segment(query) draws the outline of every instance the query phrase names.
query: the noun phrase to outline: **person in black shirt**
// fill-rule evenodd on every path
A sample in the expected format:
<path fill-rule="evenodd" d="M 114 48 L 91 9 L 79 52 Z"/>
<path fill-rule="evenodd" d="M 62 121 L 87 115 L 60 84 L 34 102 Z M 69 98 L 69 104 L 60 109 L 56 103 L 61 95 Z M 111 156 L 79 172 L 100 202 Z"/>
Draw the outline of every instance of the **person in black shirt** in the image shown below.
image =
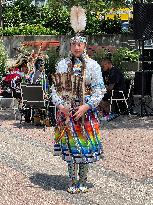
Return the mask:
<path fill-rule="evenodd" d="M 104 82 L 106 89 L 106 93 L 105 93 L 103 98 L 101 102 L 99 107 L 103 112 L 108 113 L 110 112 L 110 99 L 112 94 L 112 90 L 114 90 L 114 94 L 113 97 L 116 98 L 121 98 L 123 97 L 121 93 L 117 92 L 119 91 L 123 91 L 125 94 L 125 80 L 123 75 L 119 69 L 114 66 L 113 65 L 110 59 L 103 59 L 101 64 L 102 68 L 102 73 L 104 81 Z M 122 112 L 125 108 L 126 107 L 121 105 L 120 108 Z M 121 108 L 124 107 L 123 109 Z M 119 104 L 121 104 L 120 102 Z"/>

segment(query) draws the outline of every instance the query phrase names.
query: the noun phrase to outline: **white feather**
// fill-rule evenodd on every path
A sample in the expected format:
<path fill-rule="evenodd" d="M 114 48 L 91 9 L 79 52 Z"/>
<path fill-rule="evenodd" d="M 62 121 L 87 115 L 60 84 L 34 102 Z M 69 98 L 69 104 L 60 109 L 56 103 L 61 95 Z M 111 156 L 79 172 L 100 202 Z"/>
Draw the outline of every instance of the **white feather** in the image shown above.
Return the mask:
<path fill-rule="evenodd" d="M 76 33 L 85 30 L 86 24 L 86 18 L 85 9 L 81 8 L 83 7 L 77 6 L 73 6 L 71 9 L 70 18 L 71 26 L 74 30 Z"/>

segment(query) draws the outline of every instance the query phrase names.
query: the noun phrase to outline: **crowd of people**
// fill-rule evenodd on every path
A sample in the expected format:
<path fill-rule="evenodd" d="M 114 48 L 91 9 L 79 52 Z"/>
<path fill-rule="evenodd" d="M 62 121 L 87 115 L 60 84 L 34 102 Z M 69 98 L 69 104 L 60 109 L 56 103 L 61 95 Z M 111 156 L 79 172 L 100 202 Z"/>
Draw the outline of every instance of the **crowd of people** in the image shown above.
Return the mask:
<path fill-rule="evenodd" d="M 47 100 L 45 101 L 49 100 L 49 87 L 50 89 L 49 80 L 49 76 L 46 75 L 46 71 L 45 66 L 46 66 L 45 61 L 45 57 L 47 57 L 40 52 L 36 55 L 33 51 L 31 55 L 20 54 L 15 64 L 6 70 L 5 74 L 3 74 L 0 86 L 0 93 L 1 97 L 6 98 L 16 98 L 19 104 L 23 103 L 22 102 L 22 94 L 21 85 L 37 85 L 42 86 L 42 90 L 44 91 L 44 98 Z M 31 111 L 27 109 L 24 113 L 24 117 L 26 122 L 31 122 Z M 35 118 L 37 122 L 39 117 L 37 119 Z M 36 124 L 40 124 L 40 122 L 38 123 L 34 123 Z M 54 121 L 54 119 L 51 120 Z"/>
<path fill-rule="evenodd" d="M 26 56 L 22 55 L 12 67 L 7 69 L 5 74 L 4 74 L 2 78 L 2 82 L 1 86 L 3 91 L 3 87 L 5 87 L 5 83 L 7 85 L 15 88 L 19 81 L 20 82 L 26 84 L 42 84 L 43 80 L 45 80 L 45 63 L 42 54 L 40 54 L 35 58 L 31 56 Z"/>

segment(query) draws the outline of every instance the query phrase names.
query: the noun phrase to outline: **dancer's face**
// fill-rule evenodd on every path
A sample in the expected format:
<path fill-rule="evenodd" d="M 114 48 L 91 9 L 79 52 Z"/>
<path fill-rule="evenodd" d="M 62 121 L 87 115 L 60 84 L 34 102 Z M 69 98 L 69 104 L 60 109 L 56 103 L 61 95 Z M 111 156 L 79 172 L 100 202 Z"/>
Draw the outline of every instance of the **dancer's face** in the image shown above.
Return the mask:
<path fill-rule="evenodd" d="M 81 42 L 75 42 L 71 43 L 71 50 L 72 54 L 76 57 L 80 57 L 83 53 L 85 48 L 85 43 Z"/>

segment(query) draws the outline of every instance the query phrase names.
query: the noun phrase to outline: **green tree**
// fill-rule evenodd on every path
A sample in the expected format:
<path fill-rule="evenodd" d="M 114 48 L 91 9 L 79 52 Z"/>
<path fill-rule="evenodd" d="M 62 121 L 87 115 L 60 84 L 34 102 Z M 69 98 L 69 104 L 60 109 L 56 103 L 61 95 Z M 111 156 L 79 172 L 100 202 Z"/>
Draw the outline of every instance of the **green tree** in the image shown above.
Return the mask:
<path fill-rule="evenodd" d="M 3 32 L 5 35 L 9 35 L 21 34 L 26 34 L 24 35 L 36 34 L 40 35 L 44 33 L 45 34 L 54 33 L 58 33 L 63 35 L 68 34 L 73 34 L 73 30 L 70 25 L 70 11 L 71 7 L 75 5 L 79 5 L 86 9 L 87 19 L 86 34 L 90 34 L 113 33 L 120 33 L 120 19 L 114 21 L 110 20 L 105 21 L 97 17 L 97 12 L 100 11 L 102 15 L 106 13 L 111 8 L 115 8 L 129 5 L 128 1 L 122 0 L 83 0 L 85 1 L 79 0 L 48 0 L 47 6 L 39 7 L 32 5 L 32 0 L 15 0 L 14 4 L 7 6 L 3 6 L 3 15 L 5 31 Z M 32 30 L 36 30 L 36 32 Z"/>
<path fill-rule="evenodd" d="M 71 7 L 75 5 L 79 5 L 86 9 L 88 11 L 101 11 L 106 10 L 112 8 L 116 8 L 129 5 L 129 2 L 126 0 L 83 0 L 85 1 L 79 0 L 48 0 L 48 5 L 51 7 L 61 6 L 65 6 L 70 10 Z"/>
<path fill-rule="evenodd" d="M 8 58 L 8 54 L 7 53 L 4 45 L 2 40 L 0 38 L 0 74 L 3 74 L 5 72 L 7 59 Z"/>
<path fill-rule="evenodd" d="M 86 9 L 87 10 L 94 11 L 98 11 L 104 9 L 105 3 L 105 1 L 103 0 L 96 1 L 94 0 L 87 0 L 81 1 L 83 0 L 48 0 L 48 3 L 49 7 L 55 7 L 53 8 L 58 7 L 65 6 L 69 11 L 71 7 L 74 6 L 79 5 Z"/>
<path fill-rule="evenodd" d="M 31 24 L 40 23 L 41 21 L 41 11 L 39 7 L 35 6 L 32 4 L 32 0 L 16 0 L 13 4 L 6 6 L 3 7 L 3 11 L 4 27 L 9 27 L 18 26 L 21 24 Z"/>
<path fill-rule="evenodd" d="M 42 19 L 43 19 L 42 24 L 44 27 L 49 28 L 53 30 L 55 30 L 61 34 L 66 34 L 73 30 L 72 29 L 70 26 L 70 14 L 65 6 L 57 7 L 59 6 L 52 7 L 46 6 L 48 7 L 43 8 Z"/>
<path fill-rule="evenodd" d="M 36 22 L 38 22 L 38 21 L 40 17 L 40 12 L 39 7 L 35 6 L 32 4 L 32 0 L 16 0 L 14 4 L 14 7 L 19 7 L 20 9 L 20 18 L 22 19 L 22 23 L 26 23 L 24 24 L 29 23 L 30 25 L 30 23 L 32 24 Z"/>
<path fill-rule="evenodd" d="M 19 26 L 22 21 L 22 19 L 20 17 L 20 12 L 21 14 L 19 6 L 6 6 L 8 7 L 4 7 L 3 12 L 3 20 L 4 18 L 3 22 L 3 26 L 6 27 L 8 27 Z"/>

